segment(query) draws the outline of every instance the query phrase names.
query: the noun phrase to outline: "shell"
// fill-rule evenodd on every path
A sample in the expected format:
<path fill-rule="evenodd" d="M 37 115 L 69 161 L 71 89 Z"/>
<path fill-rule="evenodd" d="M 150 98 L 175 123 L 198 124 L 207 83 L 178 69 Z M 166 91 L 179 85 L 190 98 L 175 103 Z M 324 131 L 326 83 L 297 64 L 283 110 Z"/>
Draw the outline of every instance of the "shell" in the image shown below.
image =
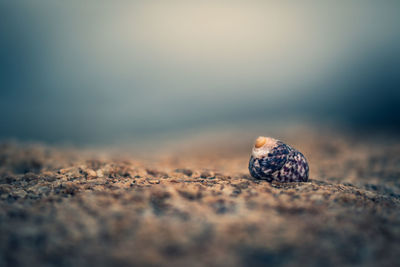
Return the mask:
<path fill-rule="evenodd" d="M 281 182 L 305 182 L 308 180 L 309 172 L 309 167 L 306 158 L 301 152 L 279 140 L 273 138 L 260 136 L 257 139 L 253 147 L 251 157 L 249 163 L 249 169 L 250 173 L 254 178 L 266 180 L 270 182 L 274 181 Z"/>

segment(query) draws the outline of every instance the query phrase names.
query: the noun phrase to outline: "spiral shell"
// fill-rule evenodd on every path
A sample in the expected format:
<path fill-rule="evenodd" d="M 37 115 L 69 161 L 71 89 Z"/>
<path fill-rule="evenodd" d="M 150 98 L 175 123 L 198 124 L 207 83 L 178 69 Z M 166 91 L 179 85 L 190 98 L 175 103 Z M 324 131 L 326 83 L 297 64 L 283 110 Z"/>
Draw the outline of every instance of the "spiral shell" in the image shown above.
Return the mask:
<path fill-rule="evenodd" d="M 288 145 L 285 144 L 281 141 L 273 138 L 261 136 L 257 138 L 252 150 L 252 154 L 249 163 L 249 169 L 251 176 L 257 179 L 263 179 L 270 182 L 274 181 L 283 182 L 304 182 L 308 180 L 309 171 L 309 167 L 306 159 L 302 153 Z"/>

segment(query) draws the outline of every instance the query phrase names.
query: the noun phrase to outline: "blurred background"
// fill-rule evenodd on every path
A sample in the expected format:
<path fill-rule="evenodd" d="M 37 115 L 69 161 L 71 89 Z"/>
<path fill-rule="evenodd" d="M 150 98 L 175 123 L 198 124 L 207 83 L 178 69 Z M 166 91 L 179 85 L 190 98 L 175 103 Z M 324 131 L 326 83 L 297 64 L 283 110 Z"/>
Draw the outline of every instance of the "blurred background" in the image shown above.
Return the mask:
<path fill-rule="evenodd" d="M 153 136 L 171 136 L 192 131 L 200 132 L 206 129 L 251 127 L 251 125 L 334 125 L 364 132 L 375 130 L 400 132 L 400 3 L 396 1 L 309 1 L 303 2 L 269 1 L 115 1 L 106 3 L 102 1 L 44 1 L 40 2 L 18 1 L 1 1 L 0 11 L 0 138 L 59 143 L 68 142 L 76 144 L 105 144 L 147 138 Z"/>

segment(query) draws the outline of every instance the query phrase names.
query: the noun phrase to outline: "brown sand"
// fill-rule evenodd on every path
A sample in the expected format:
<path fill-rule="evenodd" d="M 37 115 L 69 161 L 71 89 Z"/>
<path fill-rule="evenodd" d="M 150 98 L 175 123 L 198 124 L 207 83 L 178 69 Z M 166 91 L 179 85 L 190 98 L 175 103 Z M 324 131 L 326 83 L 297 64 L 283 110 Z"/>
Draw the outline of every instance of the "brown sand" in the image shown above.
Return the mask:
<path fill-rule="evenodd" d="M 278 265 L 339 266 L 348 265 L 371 266 L 394 266 L 400 262 L 400 145 L 395 139 L 357 138 L 347 135 L 315 134 L 287 135 L 285 141 L 302 151 L 309 160 L 311 171 L 311 181 L 304 183 L 281 184 L 255 180 L 248 175 L 247 166 L 252 140 L 245 137 L 242 142 L 225 139 L 192 143 L 181 146 L 165 146 L 163 150 L 154 149 L 148 155 L 130 154 L 117 149 L 106 150 L 72 149 L 14 143 L 0 144 L 0 266 L 84 266 L 90 264 L 101 266 L 122 265 L 165 266 L 241 266 Z"/>

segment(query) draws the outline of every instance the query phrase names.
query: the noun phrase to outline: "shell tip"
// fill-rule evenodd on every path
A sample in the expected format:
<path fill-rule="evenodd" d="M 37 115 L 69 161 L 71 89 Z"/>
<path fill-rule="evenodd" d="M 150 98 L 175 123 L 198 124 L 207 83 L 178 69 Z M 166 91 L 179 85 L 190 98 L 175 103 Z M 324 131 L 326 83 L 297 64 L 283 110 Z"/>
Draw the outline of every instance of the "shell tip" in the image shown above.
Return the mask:
<path fill-rule="evenodd" d="M 260 136 L 256 139 L 255 143 L 255 147 L 258 148 L 262 147 L 266 142 L 267 140 L 267 138 L 262 136 Z"/>

